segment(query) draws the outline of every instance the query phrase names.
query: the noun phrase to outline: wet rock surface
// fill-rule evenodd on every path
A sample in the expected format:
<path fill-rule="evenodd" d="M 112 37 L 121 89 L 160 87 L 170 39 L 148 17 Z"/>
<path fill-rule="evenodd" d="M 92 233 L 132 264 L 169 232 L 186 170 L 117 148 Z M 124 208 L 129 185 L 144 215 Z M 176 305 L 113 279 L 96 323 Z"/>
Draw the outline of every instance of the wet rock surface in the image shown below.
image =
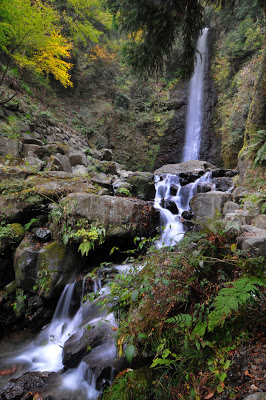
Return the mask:
<path fill-rule="evenodd" d="M 43 387 L 50 377 L 51 377 L 56 373 L 50 372 L 27 372 L 20 377 L 16 379 L 11 379 L 9 383 L 5 386 L 1 394 L 1 398 L 4 400 L 12 400 L 25 399 L 25 395 L 29 392 L 37 392 Z"/>
<path fill-rule="evenodd" d="M 66 342 L 64 346 L 63 359 L 63 364 L 68 368 L 73 368 L 77 366 L 87 352 L 88 353 L 93 349 L 111 340 L 112 336 L 112 332 L 110 324 L 102 321 L 97 323 L 89 325 L 78 332 L 72 335 Z M 109 345 L 112 346 L 112 343 Z"/>
<path fill-rule="evenodd" d="M 73 278 L 76 272 L 74 266 L 82 265 L 79 255 L 77 253 L 73 253 L 70 248 L 67 249 L 64 245 L 58 242 L 43 243 L 37 240 L 35 236 L 31 234 L 28 234 L 17 249 L 15 255 L 14 263 L 15 277 L 17 286 L 25 290 L 33 290 L 36 285 L 41 295 L 46 298 L 54 298 L 60 290 L 62 290 L 66 283 Z M 44 279 L 43 284 L 38 283 L 41 276 Z"/>
<path fill-rule="evenodd" d="M 178 214 L 178 209 L 175 202 L 169 199 L 162 199 L 160 203 L 161 207 L 167 209 L 173 214 Z"/>

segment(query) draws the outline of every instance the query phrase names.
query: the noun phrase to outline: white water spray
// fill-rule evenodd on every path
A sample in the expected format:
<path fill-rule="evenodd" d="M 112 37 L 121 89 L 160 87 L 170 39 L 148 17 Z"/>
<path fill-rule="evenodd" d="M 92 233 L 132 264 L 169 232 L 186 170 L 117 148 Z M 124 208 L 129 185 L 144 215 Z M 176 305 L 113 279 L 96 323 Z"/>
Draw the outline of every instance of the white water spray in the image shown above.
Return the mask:
<path fill-rule="evenodd" d="M 185 231 L 183 224 L 180 219 L 183 212 L 190 210 L 189 202 L 192 197 L 197 194 L 197 187 L 199 183 L 208 182 L 212 173 L 207 172 L 192 183 L 189 183 L 183 186 L 180 183 L 180 179 L 178 175 L 167 174 L 161 178 L 160 176 L 155 176 L 155 185 L 156 191 L 155 202 L 154 204 L 156 208 L 160 210 L 161 222 L 163 229 L 160 240 L 156 243 L 158 247 L 167 246 L 172 246 L 178 243 L 183 238 Z M 162 206 L 162 200 L 165 204 L 168 200 L 171 204 L 176 204 L 176 214 L 174 214 L 169 210 Z M 213 189 L 216 187 L 213 184 Z"/>

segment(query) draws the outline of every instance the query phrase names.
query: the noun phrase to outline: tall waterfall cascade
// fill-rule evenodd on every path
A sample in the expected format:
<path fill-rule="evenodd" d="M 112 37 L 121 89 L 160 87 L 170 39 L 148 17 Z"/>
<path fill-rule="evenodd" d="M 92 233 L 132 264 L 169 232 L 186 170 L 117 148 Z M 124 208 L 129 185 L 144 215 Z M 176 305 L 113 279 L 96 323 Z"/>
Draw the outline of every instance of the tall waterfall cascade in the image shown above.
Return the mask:
<path fill-rule="evenodd" d="M 180 241 L 183 237 L 185 232 L 185 228 L 182 222 L 182 212 L 190 210 L 189 203 L 190 199 L 198 193 L 198 184 L 204 182 L 210 181 L 211 176 L 211 172 L 207 172 L 192 183 L 182 186 L 178 175 L 166 174 L 162 176 L 155 176 L 155 186 L 156 190 L 155 207 L 160 210 L 162 231 L 160 240 L 157 242 L 158 247 L 174 245 Z M 186 119 L 186 123 L 185 144 L 183 150 L 183 162 L 199 159 L 199 154 L 201 141 L 202 119 L 203 109 L 202 104 L 203 100 L 204 82 L 206 58 L 208 28 L 205 28 L 202 33 L 197 42 L 196 49 L 196 64 L 194 72 L 189 85 L 189 95 Z M 212 190 L 216 189 L 214 184 Z"/>
<path fill-rule="evenodd" d="M 202 103 L 203 99 L 204 81 L 206 59 L 207 43 L 208 28 L 205 28 L 202 34 L 197 41 L 196 52 L 196 64 L 193 76 L 190 81 L 189 90 L 188 106 L 186 118 L 186 123 L 185 142 L 182 161 L 198 160 L 200 148 L 201 140 L 202 118 L 203 110 Z"/>

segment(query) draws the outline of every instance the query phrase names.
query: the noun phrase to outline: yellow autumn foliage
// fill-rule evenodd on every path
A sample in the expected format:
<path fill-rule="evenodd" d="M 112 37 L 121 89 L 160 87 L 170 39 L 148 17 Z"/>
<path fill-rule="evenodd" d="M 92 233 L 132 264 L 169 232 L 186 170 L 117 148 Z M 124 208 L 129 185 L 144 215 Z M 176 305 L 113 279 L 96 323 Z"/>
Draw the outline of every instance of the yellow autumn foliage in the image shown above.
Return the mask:
<path fill-rule="evenodd" d="M 89 58 L 92 61 L 96 61 L 97 59 L 101 59 L 107 61 L 112 61 L 116 58 L 117 54 L 115 53 L 111 53 L 103 46 L 97 45 L 92 48 L 90 53 Z"/>

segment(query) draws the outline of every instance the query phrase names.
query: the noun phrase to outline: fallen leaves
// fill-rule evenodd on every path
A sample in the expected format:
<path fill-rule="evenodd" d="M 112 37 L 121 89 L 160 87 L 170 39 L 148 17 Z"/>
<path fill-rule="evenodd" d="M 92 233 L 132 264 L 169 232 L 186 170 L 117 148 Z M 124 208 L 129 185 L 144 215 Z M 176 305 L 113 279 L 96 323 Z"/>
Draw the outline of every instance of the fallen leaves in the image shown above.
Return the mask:
<path fill-rule="evenodd" d="M 17 368 L 18 367 L 14 366 L 13 367 L 5 369 L 0 371 L 0 375 L 4 376 L 12 374 L 16 372 Z"/>

